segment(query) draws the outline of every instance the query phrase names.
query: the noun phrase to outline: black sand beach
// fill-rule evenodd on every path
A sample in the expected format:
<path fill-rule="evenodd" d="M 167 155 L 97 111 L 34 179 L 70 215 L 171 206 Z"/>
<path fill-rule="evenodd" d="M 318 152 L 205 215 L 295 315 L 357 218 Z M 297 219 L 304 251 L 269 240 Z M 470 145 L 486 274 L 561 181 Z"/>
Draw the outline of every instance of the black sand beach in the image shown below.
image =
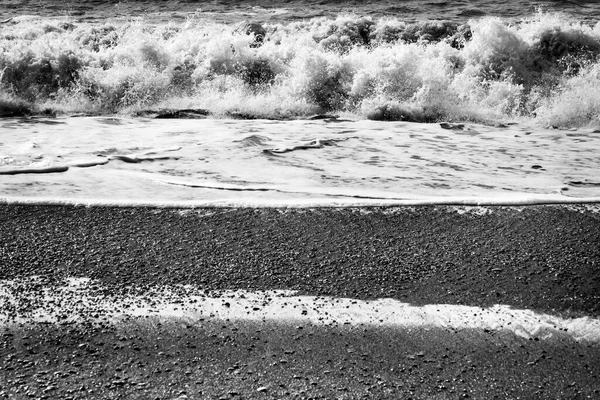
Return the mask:
<path fill-rule="evenodd" d="M 74 326 L 43 326 L 6 330 L 1 337 L 0 397 L 14 399 L 36 398 L 107 399 L 174 399 L 186 394 L 188 399 L 275 399 L 279 398 L 316 399 L 454 399 L 463 398 L 486 399 L 594 399 L 600 397 L 600 346 L 566 339 L 535 341 L 509 334 L 479 331 L 450 331 L 442 329 L 391 329 L 371 327 L 296 325 L 226 321 L 134 320 L 114 327 Z"/>
<path fill-rule="evenodd" d="M 143 293 L 158 285 L 191 284 L 207 289 L 293 289 L 305 294 L 366 299 L 389 297 L 413 304 L 460 304 L 485 307 L 500 303 L 566 317 L 600 316 L 600 215 L 583 206 L 373 208 L 369 209 L 209 209 L 191 210 L 1 205 L 0 210 L 0 279 L 9 280 L 38 275 L 46 287 L 60 286 L 68 277 L 87 277 L 100 281 L 107 294 Z M 418 328 L 395 329 L 373 326 L 322 326 L 210 320 L 194 321 L 133 318 L 118 324 L 49 324 L 4 326 L 0 338 L 0 398 L 95 398 L 303 398 L 600 398 L 600 345 L 559 336 L 546 340 L 529 340 L 501 331 Z"/>
<path fill-rule="evenodd" d="M 0 209 L 0 264 L 0 279 L 12 279 L 20 276 L 39 275 L 51 282 L 70 277 L 96 278 L 115 291 L 158 284 L 193 284 L 208 289 L 292 289 L 305 294 L 350 297 L 359 299 L 394 298 L 413 304 L 459 304 L 481 306 L 501 304 L 564 315 L 600 316 L 600 213 L 585 212 L 585 206 L 488 207 L 484 208 L 438 207 L 348 209 L 221 209 L 179 210 L 161 209 L 2 205 Z"/>

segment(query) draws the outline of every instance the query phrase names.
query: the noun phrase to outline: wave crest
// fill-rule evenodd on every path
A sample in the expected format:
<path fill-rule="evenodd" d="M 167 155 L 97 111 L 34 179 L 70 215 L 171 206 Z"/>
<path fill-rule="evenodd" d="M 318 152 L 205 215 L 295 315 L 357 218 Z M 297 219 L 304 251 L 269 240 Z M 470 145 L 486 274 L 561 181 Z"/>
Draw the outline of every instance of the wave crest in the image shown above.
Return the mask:
<path fill-rule="evenodd" d="M 59 112 L 83 112 L 96 114 L 133 113 L 150 109 L 205 109 L 216 115 L 242 115 L 265 118 L 293 118 L 328 112 L 345 112 L 361 117 L 380 119 L 406 119 L 424 121 L 444 119 L 486 121 L 511 118 L 531 118 L 546 124 L 565 126 L 600 125 L 597 67 L 600 54 L 600 25 L 591 27 L 556 14 L 540 13 L 519 22 L 487 17 L 461 24 L 439 21 L 408 23 L 395 19 L 342 16 L 335 19 L 319 18 L 285 24 L 263 25 L 252 23 L 235 26 L 205 23 L 191 18 L 179 24 L 152 25 L 140 20 L 120 25 L 77 24 L 63 20 L 27 19 L 0 27 L 0 82 L 3 92 L 0 115 L 10 115 L 9 110 L 36 112 L 49 108 Z"/>

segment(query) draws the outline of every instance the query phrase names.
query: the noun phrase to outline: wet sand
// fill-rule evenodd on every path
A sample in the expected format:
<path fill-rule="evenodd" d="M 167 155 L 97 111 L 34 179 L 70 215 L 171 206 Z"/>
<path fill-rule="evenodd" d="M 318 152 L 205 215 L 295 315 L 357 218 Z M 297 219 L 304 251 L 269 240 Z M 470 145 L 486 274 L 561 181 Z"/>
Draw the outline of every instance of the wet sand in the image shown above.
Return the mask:
<path fill-rule="evenodd" d="M 0 280 L 16 280 L 39 275 L 38 284 L 22 287 L 23 301 L 41 289 L 63 286 L 67 278 L 84 277 L 99 283 L 99 294 L 109 296 L 151 293 L 157 286 L 187 284 L 206 290 L 296 290 L 299 294 L 363 299 L 392 298 L 414 305 L 453 304 L 487 307 L 499 304 L 570 318 L 600 316 L 600 217 L 595 206 L 470 207 L 418 207 L 358 209 L 224 209 L 175 210 L 143 208 L 64 207 L 2 205 L 0 209 Z M 91 314 L 86 321 L 43 324 L 8 324 L 0 328 L 0 398 L 26 398 L 28 392 L 37 397 L 60 398 L 213 398 L 449 398 L 593 398 L 599 396 L 600 346 L 596 341 L 576 340 L 567 335 L 524 338 L 507 331 L 429 327 L 392 327 L 373 324 L 318 324 L 207 318 L 130 317 L 113 324 Z M 28 300 L 19 303 L 18 313 L 36 305 Z"/>

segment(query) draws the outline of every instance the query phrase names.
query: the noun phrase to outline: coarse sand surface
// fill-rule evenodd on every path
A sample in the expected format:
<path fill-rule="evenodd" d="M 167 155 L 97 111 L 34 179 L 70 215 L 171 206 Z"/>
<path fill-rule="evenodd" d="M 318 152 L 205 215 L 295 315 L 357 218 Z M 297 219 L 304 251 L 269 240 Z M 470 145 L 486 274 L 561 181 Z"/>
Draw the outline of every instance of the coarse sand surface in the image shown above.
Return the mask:
<path fill-rule="evenodd" d="M 185 210 L 56 206 L 22 206 L 0 205 L 0 280 L 36 275 L 50 282 L 70 277 L 96 278 L 115 292 L 159 284 L 192 284 L 207 289 L 297 290 L 304 294 L 348 297 L 360 299 L 393 298 L 412 304 L 459 304 L 481 306 L 500 304 L 555 313 L 600 316 L 600 213 L 573 206 L 490 207 L 484 208 L 456 207 L 436 207 L 349 209 L 213 209 Z"/>
<path fill-rule="evenodd" d="M 158 286 L 190 285 L 207 290 L 296 290 L 299 294 L 364 299 L 391 298 L 414 305 L 449 304 L 486 307 L 499 304 L 570 318 L 597 317 L 600 313 L 600 216 L 594 206 L 471 207 L 325 208 L 311 209 L 186 209 L 0 205 L 0 280 L 13 281 L 37 275 L 36 284 L 24 285 L 16 312 L 25 313 L 39 286 L 58 288 L 71 278 L 91 278 L 107 296 L 149 293 Z M 426 327 L 392 327 L 373 324 L 316 324 L 266 321 L 143 317 L 126 318 L 117 323 L 91 317 L 81 322 L 0 324 L 0 398 L 138 398 L 142 399 L 207 398 L 528 398 L 600 398 L 600 344 L 556 334 L 550 338 L 524 338 L 507 331 Z"/>

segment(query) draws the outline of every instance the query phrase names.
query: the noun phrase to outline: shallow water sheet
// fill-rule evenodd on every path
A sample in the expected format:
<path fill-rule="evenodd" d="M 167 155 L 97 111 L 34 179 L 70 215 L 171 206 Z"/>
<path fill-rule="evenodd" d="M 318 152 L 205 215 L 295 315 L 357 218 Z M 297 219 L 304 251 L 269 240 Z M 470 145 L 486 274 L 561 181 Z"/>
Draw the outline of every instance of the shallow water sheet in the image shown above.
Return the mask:
<path fill-rule="evenodd" d="M 405 202 L 459 202 L 471 199 L 474 203 L 593 202 L 600 198 L 600 182 L 596 176 L 600 160 L 595 149 L 600 148 L 600 133 L 589 130 L 571 131 L 534 129 L 518 125 L 497 127 L 469 124 L 463 125 L 341 120 L 337 119 L 275 121 L 218 119 L 186 120 L 160 120 L 144 118 L 62 117 L 28 119 L 6 118 L 1 120 L 2 139 L 0 145 L 0 198 L 7 201 L 94 203 L 204 205 L 213 204 L 267 206 L 302 204 L 306 206 L 323 205 L 401 204 Z"/>

